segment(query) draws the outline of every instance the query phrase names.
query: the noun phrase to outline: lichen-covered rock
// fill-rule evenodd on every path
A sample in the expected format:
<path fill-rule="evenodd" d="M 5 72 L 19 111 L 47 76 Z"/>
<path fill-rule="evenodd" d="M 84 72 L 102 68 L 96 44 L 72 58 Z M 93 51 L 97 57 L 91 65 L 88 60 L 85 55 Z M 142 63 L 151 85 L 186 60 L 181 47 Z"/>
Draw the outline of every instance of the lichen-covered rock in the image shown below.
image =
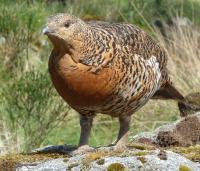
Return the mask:
<path fill-rule="evenodd" d="M 15 154 L 17 155 L 10 154 L 6 156 L 0 156 L 0 171 L 42 171 L 46 170 L 51 171 L 64 171 L 68 170 L 75 171 L 129 171 L 154 171 L 152 170 L 161 171 L 200 171 L 200 113 L 196 113 L 196 114 L 183 118 L 174 123 L 163 126 L 150 133 L 144 133 L 135 137 L 134 140 L 127 144 L 127 148 L 122 150 L 112 147 L 102 147 L 96 148 L 91 152 L 87 152 L 83 154 L 77 154 L 72 152 L 78 147 L 68 145 L 50 146 L 35 150 L 34 153 L 26 155 L 20 154 Z M 58 154 L 59 152 L 63 154 Z"/>
<path fill-rule="evenodd" d="M 85 161 L 89 154 L 79 155 L 69 158 L 69 160 L 65 160 L 64 158 L 53 159 L 46 161 L 42 161 L 36 164 L 27 164 L 19 166 L 14 170 L 19 171 L 31 171 L 35 170 L 40 171 L 47 170 L 51 171 L 55 170 L 64 171 L 68 170 L 75 171 L 87 170 L 90 171 L 125 171 L 129 170 L 134 171 L 150 171 L 154 170 L 161 171 L 176 171 L 180 170 L 181 171 L 185 171 L 186 168 L 190 170 L 187 171 L 200 171 L 200 164 L 193 162 L 178 154 L 170 151 L 165 151 L 166 155 L 166 159 L 161 159 L 159 155 L 160 150 L 153 150 L 147 154 L 143 156 L 139 156 L 128 153 L 120 153 L 115 156 L 109 156 L 109 152 L 107 156 L 103 156 L 98 159 L 92 160 L 94 161 L 89 160 L 88 163 Z M 99 162 L 101 158 L 103 162 Z"/>
<path fill-rule="evenodd" d="M 200 145 L 194 145 L 196 146 L 184 147 L 170 147 L 170 151 L 171 149 L 172 151 L 180 154 L 193 161 L 199 162 L 200 164 Z"/>
<path fill-rule="evenodd" d="M 143 133 L 134 137 L 133 136 L 134 141 L 139 142 L 150 144 L 153 144 L 161 147 L 174 146 L 189 146 L 193 145 L 200 144 L 200 112 L 197 113 L 186 117 L 181 119 L 174 123 L 165 125 L 160 127 L 154 131 L 152 132 L 147 133 Z"/>
<path fill-rule="evenodd" d="M 55 170 L 62 171 L 66 171 L 65 161 L 64 163 L 63 158 L 57 158 L 59 159 L 54 159 L 39 163 L 25 164 L 21 164 L 23 165 L 18 167 L 14 170 L 19 171 L 43 171 L 47 170 L 51 171 L 50 170 L 54 171 Z"/>

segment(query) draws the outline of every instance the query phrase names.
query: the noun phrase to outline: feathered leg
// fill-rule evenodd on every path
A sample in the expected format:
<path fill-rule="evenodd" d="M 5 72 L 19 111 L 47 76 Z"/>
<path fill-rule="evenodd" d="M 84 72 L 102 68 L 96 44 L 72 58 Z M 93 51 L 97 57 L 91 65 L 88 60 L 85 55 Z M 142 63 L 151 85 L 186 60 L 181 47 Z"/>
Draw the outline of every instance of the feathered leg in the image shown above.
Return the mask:
<path fill-rule="evenodd" d="M 121 148 L 127 147 L 126 146 L 126 145 L 128 138 L 128 133 L 130 126 L 131 117 L 129 116 L 125 116 L 127 117 L 120 117 L 119 119 L 120 127 L 117 140 L 115 141 L 116 147 L 120 149 Z"/>
<path fill-rule="evenodd" d="M 94 114 L 87 116 L 89 115 L 84 115 L 80 114 L 80 121 L 81 131 L 79 143 L 78 148 L 77 150 L 72 153 L 77 154 L 86 152 L 94 150 L 93 149 L 91 146 L 90 148 L 88 144 L 89 136 L 91 131 L 93 119 L 95 115 Z"/>

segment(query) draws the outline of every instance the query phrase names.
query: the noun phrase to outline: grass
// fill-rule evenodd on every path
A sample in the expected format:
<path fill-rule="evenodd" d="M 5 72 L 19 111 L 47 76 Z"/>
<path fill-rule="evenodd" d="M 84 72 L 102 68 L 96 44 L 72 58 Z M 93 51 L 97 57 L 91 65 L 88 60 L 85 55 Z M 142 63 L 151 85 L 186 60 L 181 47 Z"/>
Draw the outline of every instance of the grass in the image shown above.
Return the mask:
<path fill-rule="evenodd" d="M 170 58 L 169 57 L 169 62 L 168 66 L 172 79 L 175 83 L 176 81 L 176 86 L 185 94 L 187 94 L 193 92 L 199 91 L 199 86 L 200 72 L 199 68 L 200 62 L 199 50 L 200 42 L 199 43 L 200 37 L 200 32 L 199 28 L 198 28 L 193 25 L 181 26 L 182 25 L 177 25 L 173 27 L 167 32 L 168 37 L 166 42 L 164 39 L 163 41 L 163 37 L 160 37 L 160 42 L 167 51 Z M 167 43 L 168 40 L 169 43 Z"/>
<path fill-rule="evenodd" d="M 200 75 L 199 69 L 200 63 L 200 34 L 199 30 L 200 24 L 200 13 L 199 9 L 200 5 L 199 1 L 195 0 L 171 0 L 167 1 L 161 0 L 140 0 L 124 1 L 116 0 L 66 1 L 66 7 L 56 1 L 49 4 L 41 0 L 25 1 L 19 0 L 15 1 L 7 0 L 0 0 L 0 40 L 2 37 L 6 41 L 0 41 L 0 92 L 1 97 L 0 102 L 0 130 L 3 135 L 0 140 L 5 150 L 10 149 L 13 151 L 25 151 L 45 145 L 52 144 L 77 144 L 80 132 L 78 114 L 71 109 L 67 115 L 63 115 L 68 109 L 68 107 L 55 92 L 49 80 L 47 69 L 48 58 L 51 49 L 51 45 L 45 37 L 41 35 L 42 28 L 45 24 L 47 16 L 60 12 L 65 12 L 72 13 L 86 20 L 105 20 L 115 22 L 127 22 L 135 24 L 147 31 L 165 48 L 168 53 L 169 59 L 168 67 L 173 81 L 180 91 L 186 95 L 189 93 L 199 91 Z M 163 124 L 176 120 L 179 116 L 179 114 L 176 103 L 172 101 L 151 101 L 133 115 L 133 119 L 131 127 L 130 135 L 134 135 L 139 132 L 144 131 L 150 131 Z M 103 115 L 98 115 L 95 119 L 90 140 L 90 145 L 96 146 L 109 144 L 116 138 L 119 125 L 116 119 Z M 194 24 L 184 26 L 171 24 L 171 20 L 178 16 L 182 18 L 186 17 Z M 151 25 L 157 20 L 164 22 L 165 37 L 156 29 Z M 56 122 L 51 122 L 55 119 L 55 112 L 64 118 Z M 24 104 L 19 103 L 24 102 Z"/>
<path fill-rule="evenodd" d="M 41 73 L 34 71 L 24 73 L 22 77 L 13 84 L 7 84 L 6 89 L 4 86 L 2 93 L 2 107 L 1 109 L 5 112 L 3 117 L 10 129 L 12 133 L 12 139 L 14 144 L 19 135 L 23 135 L 22 140 L 22 146 L 25 151 L 29 151 L 34 148 L 40 145 L 44 140 L 48 134 L 54 127 L 58 127 L 61 121 L 67 116 L 70 109 L 64 102 L 60 100 L 55 91 L 51 85 L 49 75 Z M 38 87 L 39 87 L 41 91 L 38 91 Z"/>

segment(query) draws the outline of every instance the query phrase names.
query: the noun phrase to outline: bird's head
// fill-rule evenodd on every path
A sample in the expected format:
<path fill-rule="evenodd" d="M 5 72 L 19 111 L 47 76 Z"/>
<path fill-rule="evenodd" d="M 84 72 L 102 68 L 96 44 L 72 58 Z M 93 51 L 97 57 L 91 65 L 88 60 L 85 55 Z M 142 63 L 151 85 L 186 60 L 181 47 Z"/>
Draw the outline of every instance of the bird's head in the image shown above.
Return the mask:
<path fill-rule="evenodd" d="M 43 30 L 43 34 L 47 35 L 51 42 L 53 43 L 54 47 L 66 47 L 72 46 L 78 42 L 79 45 L 82 40 L 82 35 L 83 35 L 85 31 L 87 26 L 84 21 L 74 16 L 68 14 L 60 13 L 53 16 L 48 17 L 47 23 L 46 26 Z"/>

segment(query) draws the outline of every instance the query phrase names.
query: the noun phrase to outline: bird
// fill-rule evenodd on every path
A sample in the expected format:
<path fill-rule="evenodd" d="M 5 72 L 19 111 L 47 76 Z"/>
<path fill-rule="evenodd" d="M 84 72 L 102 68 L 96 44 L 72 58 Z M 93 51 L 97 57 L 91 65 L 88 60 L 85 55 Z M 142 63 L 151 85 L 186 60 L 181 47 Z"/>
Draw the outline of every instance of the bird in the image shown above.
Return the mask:
<path fill-rule="evenodd" d="M 80 18 L 70 14 L 64 13 L 59 13 L 52 16 L 48 17 L 46 26 L 43 30 L 43 34 L 46 34 L 53 46 L 53 49 L 50 55 L 48 64 L 50 76 L 54 86 L 60 96 L 74 109 L 80 114 L 80 125 L 81 129 L 80 138 L 78 146 L 78 150 L 85 150 L 89 148 L 88 141 L 94 117 L 99 113 L 118 118 L 120 127 L 117 138 L 113 145 L 119 148 L 124 147 L 126 143 L 132 115 L 143 106 L 151 99 L 172 99 L 180 102 L 184 101 L 184 97 L 175 87 L 170 79 L 167 68 L 167 53 L 155 40 L 144 31 L 133 24 L 123 23 L 114 23 L 102 21 L 85 21 Z"/>

